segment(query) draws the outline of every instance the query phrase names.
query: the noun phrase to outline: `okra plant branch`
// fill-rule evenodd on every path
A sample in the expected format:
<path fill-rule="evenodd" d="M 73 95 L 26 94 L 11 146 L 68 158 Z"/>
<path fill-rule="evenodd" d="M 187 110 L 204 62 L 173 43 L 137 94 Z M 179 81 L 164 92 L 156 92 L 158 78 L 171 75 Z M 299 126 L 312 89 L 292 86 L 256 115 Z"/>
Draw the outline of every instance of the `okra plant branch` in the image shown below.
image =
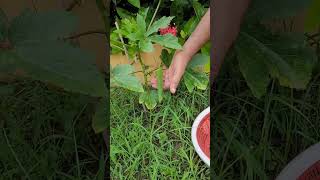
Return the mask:
<path fill-rule="evenodd" d="M 127 49 L 126 49 L 124 41 L 122 36 L 121 33 L 118 33 L 120 39 L 122 44 L 123 44 L 123 48 L 126 56 L 128 60 L 129 62 L 130 60 Z M 117 20 L 115 20 L 115 25 L 118 31 L 120 29 L 119 26 L 117 22 Z"/>
<path fill-rule="evenodd" d="M 159 0 L 155 11 L 150 22 L 148 27 L 147 30 L 149 30 L 152 24 L 159 9 L 161 2 L 161 0 Z"/>
<path fill-rule="evenodd" d="M 147 89 L 149 89 L 148 85 L 148 81 L 146 69 L 146 65 L 144 64 L 142 60 L 140 51 L 138 49 L 138 57 L 137 57 L 142 68 L 143 73 L 144 77 L 144 83 Z"/>

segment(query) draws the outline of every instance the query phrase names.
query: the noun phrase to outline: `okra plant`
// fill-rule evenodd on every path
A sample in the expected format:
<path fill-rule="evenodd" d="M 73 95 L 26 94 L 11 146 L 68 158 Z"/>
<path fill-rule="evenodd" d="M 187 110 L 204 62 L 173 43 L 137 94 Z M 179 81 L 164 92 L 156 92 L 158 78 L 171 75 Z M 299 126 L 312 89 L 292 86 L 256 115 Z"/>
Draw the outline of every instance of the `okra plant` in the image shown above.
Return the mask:
<path fill-rule="evenodd" d="M 190 24 L 195 22 L 190 21 L 184 29 L 180 31 L 181 37 L 176 36 L 176 27 L 170 27 L 170 24 L 175 17 L 169 16 L 164 16 L 156 20 L 156 16 L 161 2 L 160 0 L 156 9 L 149 20 L 149 8 L 141 8 L 137 14 L 130 16 L 124 9 L 118 10 L 118 13 L 122 19 L 115 22 L 115 27 L 110 36 L 111 41 L 112 53 L 122 53 L 126 55 L 128 59 L 128 64 L 121 64 L 116 66 L 111 69 L 111 85 L 112 87 L 116 86 L 128 89 L 135 92 L 140 93 L 139 102 L 140 104 L 144 104 L 148 109 L 152 109 L 156 107 L 157 103 L 162 101 L 164 93 L 162 88 L 163 84 L 163 69 L 170 66 L 169 65 L 175 51 L 181 49 L 181 45 L 190 33 L 190 29 L 195 27 Z M 208 71 L 203 71 L 204 69 L 209 70 L 209 52 L 206 48 L 206 53 L 200 53 L 195 56 L 189 65 L 183 78 L 183 81 L 188 90 L 191 92 L 196 88 L 203 90 L 207 89 L 208 81 Z M 160 66 L 155 69 L 153 69 L 144 63 L 148 59 L 142 59 L 141 54 L 153 52 L 155 43 L 163 47 L 164 47 L 159 61 L 161 61 Z M 143 83 L 134 75 L 137 71 L 132 64 L 137 61 L 141 67 L 143 75 Z M 158 84 L 157 90 L 151 89 L 149 83 L 150 77 L 154 72 L 157 78 Z M 202 16 L 205 11 L 203 10 Z"/>

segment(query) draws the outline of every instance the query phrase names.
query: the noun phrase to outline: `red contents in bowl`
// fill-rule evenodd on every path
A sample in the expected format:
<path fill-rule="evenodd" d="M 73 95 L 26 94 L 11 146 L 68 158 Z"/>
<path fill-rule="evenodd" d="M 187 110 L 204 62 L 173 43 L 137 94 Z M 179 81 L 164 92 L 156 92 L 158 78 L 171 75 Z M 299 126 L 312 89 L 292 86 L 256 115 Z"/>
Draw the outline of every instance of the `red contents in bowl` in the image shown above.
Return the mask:
<path fill-rule="evenodd" d="M 205 155 L 209 157 L 210 160 L 210 113 L 203 118 L 199 124 L 196 135 L 197 136 L 197 140 L 199 145 L 201 149 L 205 154 Z"/>
<path fill-rule="evenodd" d="M 320 178 L 320 160 L 319 160 L 306 170 L 298 179 L 299 180 L 319 180 Z"/>

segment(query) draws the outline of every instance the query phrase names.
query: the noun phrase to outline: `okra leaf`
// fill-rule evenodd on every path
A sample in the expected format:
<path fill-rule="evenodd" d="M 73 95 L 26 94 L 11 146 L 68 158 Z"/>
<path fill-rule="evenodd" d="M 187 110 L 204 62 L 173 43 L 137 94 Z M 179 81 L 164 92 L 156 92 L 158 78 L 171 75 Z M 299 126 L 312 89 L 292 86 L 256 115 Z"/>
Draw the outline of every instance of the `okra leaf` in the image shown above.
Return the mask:
<path fill-rule="evenodd" d="M 178 40 L 179 39 L 171 34 L 166 34 L 164 35 L 154 35 L 149 37 L 152 42 L 157 43 L 165 47 L 175 49 L 180 49 L 183 47 L 179 44 Z"/>
<path fill-rule="evenodd" d="M 139 41 L 139 48 L 144 52 L 152 52 L 154 49 L 153 45 L 150 39 L 146 39 Z"/>
<path fill-rule="evenodd" d="M 173 57 L 173 53 L 168 53 L 170 52 L 166 49 L 163 49 L 161 53 L 160 59 L 161 58 L 163 64 L 167 67 L 169 67 L 171 63 Z"/>
<path fill-rule="evenodd" d="M 174 17 L 165 17 L 165 16 L 161 18 L 153 23 L 149 29 L 146 33 L 146 36 L 148 36 L 156 32 L 159 32 L 157 31 L 161 28 L 166 28 L 170 23 Z"/>
<path fill-rule="evenodd" d="M 41 81 L 54 84 L 63 88 L 66 90 L 74 92 L 81 93 L 97 97 L 103 97 L 107 91 L 103 74 L 99 72 L 94 62 L 94 56 L 90 53 L 60 41 L 42 41 L 40 42 L 34 41 L 20 43 L 15 47 L 15 51 L 20 58 L 19 64 L 23 63 L 22 69 L 26 71 L 28 76 Z"/>
<path fill-rule="evenodd" d="M 184 83 L 186 86 L 189 92 L 191 92 L 196 88 L 202 90 L 206 90 L 207 86 L 208 86 L 209 80 L 207 74 L 202 72 L 197 72 L 193 70 L 190 68 L 188 68 L 185 72 L 184 76 L 183 77 Z"/>
<path fill-rule="evenodd" d="M 256 51 L 256 47 L 254 43 L 251 43 L 243 40 L 236 45 L 237 58 L 238 58 L 240 70 L 242 73 L 248 85 L 252 92 L 255 97 L 260 98 L 265 94 L 267 90 L 267 86 L 269 85 L 270 81 L 269 72 L 265 63 L 261 58 L 261 54 Z"/>
<path fill-rule="evenodd" d="M 140 94 L 139 101 L 140 104 L 145 104 L 148 109 L 150 110 L 155 108 L 157 104 L 158 95 L 156 91 L 154 90 L 150 90 L 152 91 L 146 91 Z"/>
<path fill-rule="evenodd" d="M 127 65 L 118 65 L 113 68 L 111 77 L 112 81 L 115 85 L 132 91 L 139 92 L 144 92 L 143 86 L 142 85 L 139 79 L 133 75 L 131 75 L 134 71 L 134 67 L 131 65 L 125 64 Z"/>

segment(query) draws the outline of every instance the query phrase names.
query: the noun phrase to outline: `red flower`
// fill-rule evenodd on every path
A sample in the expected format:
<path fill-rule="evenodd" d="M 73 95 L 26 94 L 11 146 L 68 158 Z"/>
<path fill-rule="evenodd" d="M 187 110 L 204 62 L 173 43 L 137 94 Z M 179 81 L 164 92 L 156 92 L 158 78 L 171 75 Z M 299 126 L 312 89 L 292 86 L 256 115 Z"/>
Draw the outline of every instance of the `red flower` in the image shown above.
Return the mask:
<path fill-rule="evenodd" d="M 177 36 L 177 28 L 173 26 L 169 26 L 165 28 L 160 28 L 159 31 L 160 31 L 160 35 L 164 35 L 169 33 L 173 35 L 173 36 Z"/>

